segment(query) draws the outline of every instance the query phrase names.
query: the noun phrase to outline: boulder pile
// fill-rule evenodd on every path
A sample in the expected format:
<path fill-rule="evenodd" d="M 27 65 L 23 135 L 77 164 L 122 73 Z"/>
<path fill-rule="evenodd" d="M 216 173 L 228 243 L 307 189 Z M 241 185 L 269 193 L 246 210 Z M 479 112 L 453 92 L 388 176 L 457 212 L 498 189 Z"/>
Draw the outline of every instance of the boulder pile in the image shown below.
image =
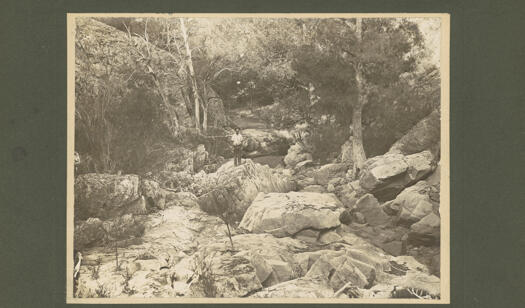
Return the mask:
<path fill-rule="evenodd" d="M 250 160 L 245 160 L 242 165 L 234 166 L 231 161 L 223 165 L 215 172 L 206 176 L 207 186 L 209 187 L 209 191 L 199 197 L 198 202 L 202 210 L 209 213 L 218 213 L 230 208 L 236 217 L 236 220 L 240 220 L 248 208 L 259 192 L 287 192 L 294 189 L 294 185 L 289 174 L 271 169 L 271 168 L 254 163 Z"/>

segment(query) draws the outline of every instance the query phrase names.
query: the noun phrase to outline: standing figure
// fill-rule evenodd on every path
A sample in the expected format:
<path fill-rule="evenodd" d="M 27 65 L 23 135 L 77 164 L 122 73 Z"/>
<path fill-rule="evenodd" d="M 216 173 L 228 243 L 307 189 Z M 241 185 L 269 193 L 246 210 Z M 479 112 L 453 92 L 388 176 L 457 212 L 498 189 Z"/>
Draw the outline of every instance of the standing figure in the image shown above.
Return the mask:
<path fill-rule="evenodd" d="M 231 139 L 233 144 L 234 150 L 234 165 L 237 166 L 241 164 L 242 150 L 242 145 L 243 137 L 240 133 L 240 130 L 237 126 L 235 129 L 235 134 L 232 135 Z"/>
<path fill-rule="evenodd" d="M 74 176 L 76 176 L 78 171 L 78 168 L 81 162 L 79 153 L 75 151 L 74 154 Z"/>

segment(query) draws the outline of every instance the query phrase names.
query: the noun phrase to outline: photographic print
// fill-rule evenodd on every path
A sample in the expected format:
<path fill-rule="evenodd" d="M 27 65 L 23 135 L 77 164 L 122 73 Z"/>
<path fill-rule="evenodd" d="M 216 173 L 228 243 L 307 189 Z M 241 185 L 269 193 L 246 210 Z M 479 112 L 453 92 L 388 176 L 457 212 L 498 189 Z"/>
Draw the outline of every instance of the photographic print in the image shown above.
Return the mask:
<path fill-rule="evenodd" d="M 449 230 L 449 14 L 68 14 L 68 210 L 67 303 L 446 303 L 450 302 Z"/>

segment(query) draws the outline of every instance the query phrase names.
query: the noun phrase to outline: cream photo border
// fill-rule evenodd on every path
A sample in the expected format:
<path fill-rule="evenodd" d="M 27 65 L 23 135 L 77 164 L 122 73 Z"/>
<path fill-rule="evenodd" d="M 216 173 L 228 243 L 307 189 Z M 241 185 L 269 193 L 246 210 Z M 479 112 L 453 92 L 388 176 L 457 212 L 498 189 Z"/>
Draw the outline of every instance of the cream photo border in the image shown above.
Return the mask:
<path fill-rule="evenodd" d="M 353 303 L 398 304 L 405 303 L 446 304 L 450 303 L 450 162 L 449 107 L 450 69 L 449 65 L 450 37 L 450 15 L 443 13 L 391 13 L 354 14 L 340 13 L 321 14 L 313 13 L 304 14 L 286 13 L 273 14 L 255 13 L 229 14 L 186 14 L 112 13 L 67 13 L 67 20 L 67 116 L 67 214 L 66 299 L 66 303 L 112 304 L 129 303 L 259 303 L 329 303 L 348 304 Z M 441 217 L 440 260 L 440 267 L 441 295 L 440 299 L 357 299 L 325 298 L 262 298 L 258 299 L 250 298 L 137 298 L 133 297 L 125 298 L 73 298 L 73 277 L 74 199 L 74 153 L 75 97 L 75 20 L 79 17 L 161 17 L 172 18 L 177 17 L 200 18 L 354 18 L 358 17 L 367 18 L 441 18 L 440 36 L 441 113 L 441 128 L 440 213 Z"/>

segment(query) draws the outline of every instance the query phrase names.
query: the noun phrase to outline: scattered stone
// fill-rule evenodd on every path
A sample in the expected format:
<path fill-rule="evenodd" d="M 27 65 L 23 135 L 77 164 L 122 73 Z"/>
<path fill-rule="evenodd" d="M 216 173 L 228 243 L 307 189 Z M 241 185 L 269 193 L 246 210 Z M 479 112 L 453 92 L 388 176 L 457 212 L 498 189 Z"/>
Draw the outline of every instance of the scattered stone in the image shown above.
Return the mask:
<path fill-rule="evenodd" d="M 342 224 L 346 224 L 347 225 L 351 223 L 352 221 L 352 214 L 350 210 L 346 209 L 340 214 L 339 219 Z"/>
<path fill-rule="evenodd" d="M 356 204 L 355 208 L 363 215 L 366 221 L 370 226 L 374 226 L 383 225 L 391 221 L 391 218 L 383 211 L 381 206 L 376 198 L 372 194 L 367 194 L 359 199 Z"/>
<path fill-rule="evenodd" d="M 315 172 L 314 177 L 315 181 L 320 185 L 326 185 L 333 179 L 339 177 L 344 177 L 346 172 L 348 168 L 348 165 L 340 163 L 342 164 L 330 164 L 324 165 Z"/>

